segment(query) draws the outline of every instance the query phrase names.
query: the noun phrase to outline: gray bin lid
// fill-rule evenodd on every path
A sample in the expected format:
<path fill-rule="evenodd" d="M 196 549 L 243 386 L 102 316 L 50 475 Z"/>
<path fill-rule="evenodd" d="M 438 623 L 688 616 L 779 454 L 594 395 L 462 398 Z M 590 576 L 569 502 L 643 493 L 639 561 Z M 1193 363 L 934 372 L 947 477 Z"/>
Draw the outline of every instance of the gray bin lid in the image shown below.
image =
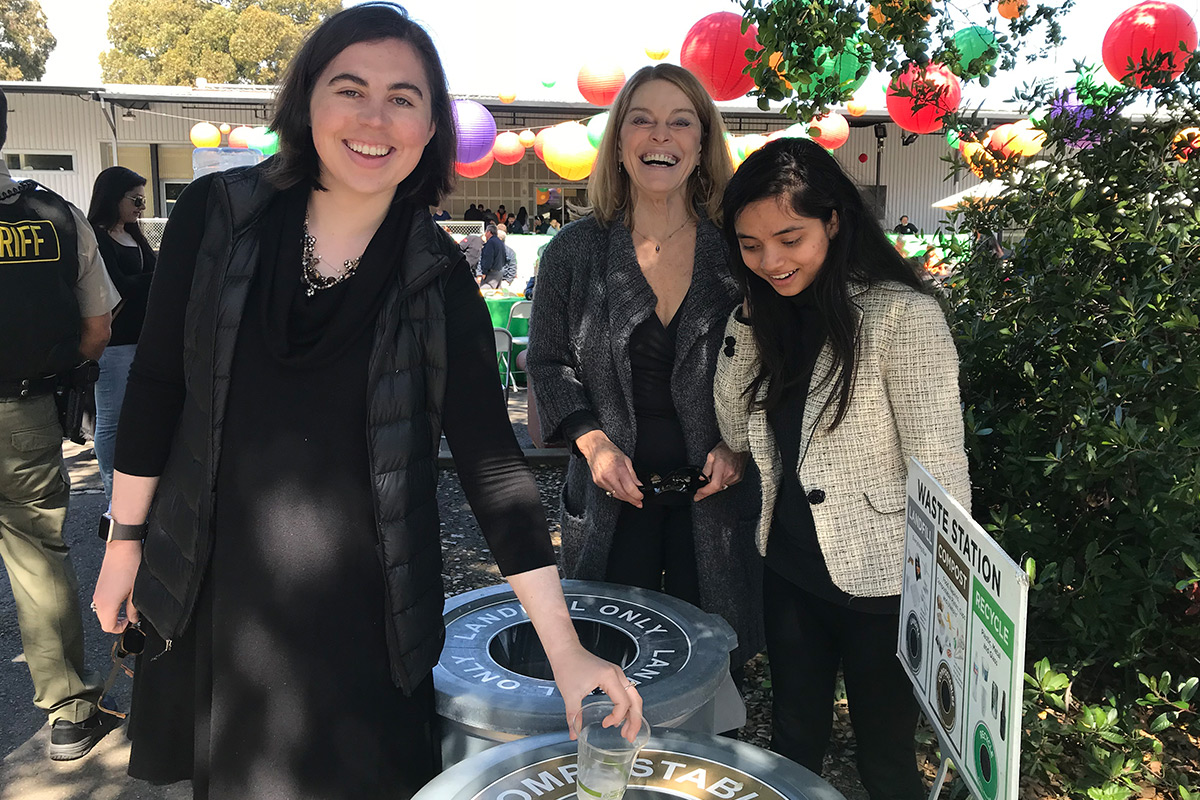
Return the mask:
<path fill-rule="evenodd" d="M 644 702 L 643 715 L 654 726 L 678 724 L 712 698 L 729 670 L 728 653 L 736 647 L 737 636 L 725 620 L 668 595 L 615 584 L 567 580 L 562 585 L 570 615 L 575 623 L 591 623 L 624 632 L 637 649 L 624 673 L 636 683 Z M 444 609 L 446 642 L 434 673 L 438 715 L 478 731 L 523 736 L 567 729 L 562 699 L 553 681 L 521 674 L 500 665 L 492 655 L 497 637 L 518 625 L 532 626 L 513 592 L 506 584 L 464 593 L 448 599 Z"/>
<path fill-rule="evenodd" d="M 639 755 L 625 798 L 629 800 L 663 800 L 664 795 L 702 800 L 846 800 L 839 792 L 812 772 L 785 758 L 751 745 L 718 736 L 685 731 L 656 730 Z M 551 733 L 510 742 L 487 750 L 453 766 L 421 789 L 412 800 L 567 800 L 574 797 L 577 745 L 563 733 Z"/>

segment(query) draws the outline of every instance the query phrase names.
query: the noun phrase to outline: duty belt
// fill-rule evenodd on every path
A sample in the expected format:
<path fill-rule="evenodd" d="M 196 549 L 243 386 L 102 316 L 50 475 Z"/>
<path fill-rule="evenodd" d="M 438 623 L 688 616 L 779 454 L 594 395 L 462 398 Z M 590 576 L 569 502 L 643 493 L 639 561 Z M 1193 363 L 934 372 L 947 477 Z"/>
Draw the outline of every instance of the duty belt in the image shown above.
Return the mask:
<path fill-rule="evenodd" d="M 6 381 L 0 380 L 0 398 L 23 398 L 54 393 L 59 384 L 58 376 L 52 375 L 44 377 L 27 379 L 19 381 Z"/>

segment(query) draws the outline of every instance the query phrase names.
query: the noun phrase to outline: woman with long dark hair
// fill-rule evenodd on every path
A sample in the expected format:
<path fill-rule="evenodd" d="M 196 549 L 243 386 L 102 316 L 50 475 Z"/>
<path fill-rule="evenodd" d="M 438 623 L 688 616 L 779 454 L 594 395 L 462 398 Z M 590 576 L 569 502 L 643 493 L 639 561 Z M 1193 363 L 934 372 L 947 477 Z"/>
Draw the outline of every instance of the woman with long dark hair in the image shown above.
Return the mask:
<path fill-rule="evenodd" d="M 872 799 L 925 797 L 912 741 L 919 712 L 906 676 L 896 657 L 908 459 L 914 457 L 966 506 L 970 501 L 955 349 L 944 315 L 912 264 L 895 252 L 855 186 L 830 154 L 812 141 L 787 137 L 768 144 L 745 160 L 724 192 L 724 232 L 745 302 L 730 317 L 715 380 L 716 412 L 725 441 L 740 453 L 748 450 L 762 473 L 762 509 L 757 531 L 758 548 L 765 557 L 764 606 L 773 688 L 773 749 L 819 774 L 829 739 L 836 674 L 842 668 L 858 747 L 858 771 Z"/>
<path fill-rule="evenodd" d="M 123 414 L 117 445 L 111 531 L 93 605 L 104 629 L 116 633 L 139 619 L 148 639 L 136 672 L 132 708 L 130 774 L 158 783 L 192 779 L 195 797 L 218 800 L 408 798 L 440 769 L 432 671 L 444 640 L 436 458 L 443 429 L 483 533 L 543 643 L 570 716 L 597 685 L 615 700 L 614 722 L 640 710 L 641 700 L 621 670 L 582 649 L 565 606 L 538 489 L 512 432 L 497 377 L 491 321 L 461 252 L 427 212 L 451 189 L 456 138 L 445 74 L 431 39 L 398 5 L 370 2 L 340 11 L 313 31 L 288 66 L 272 124 L 280 139 L 279 153 L 262 165 L 201 177 L 186 188 L 171 214 Z"/>
<path fill-rule="evenodd" d="M 122 302 L 112 322 L 112 336 L 100 360 L 100 376 L 95 386 L 96 416 L 94 447 L 107 500 L 111 503 L 113 463 L 117 429 L 131 363 L 144 320 L 151 281 L 157 257 L 143 233 L 139 222 L 146 205 L 146 178 L 125 167 L 113 166 L 102 171 L 95 180 L 87 217 L 93 228 L 107 272 L 120 293 Z"/>

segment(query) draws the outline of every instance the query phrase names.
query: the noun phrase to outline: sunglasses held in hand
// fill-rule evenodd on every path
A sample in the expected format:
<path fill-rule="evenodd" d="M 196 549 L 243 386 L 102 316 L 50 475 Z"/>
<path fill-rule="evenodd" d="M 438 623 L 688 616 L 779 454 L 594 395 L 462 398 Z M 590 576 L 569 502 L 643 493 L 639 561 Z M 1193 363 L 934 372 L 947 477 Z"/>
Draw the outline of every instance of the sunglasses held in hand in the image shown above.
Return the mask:
<path fill-rule="evenodd" d="M 689 495 L 693 495 L 709 482 L 709 478 L 704 475 L 700 467 L 686 466 L 663 475 L 653 472 L 639 473 L 637 478 L 641 481 L 643 492 L 655 496 L 674 493 Z"/>
<path fill-rule="evenodd" d="M 112 661 L 113 665 L 103 685 L 101 696 L 98 706 L 101 711 L 122 719 L 126 718 L 127 714 L 107 708 L 100 702 L 113 686 L 119 673 L 123 672 L 131 678 L 135 675 L 133 670 L 124 664 L 124 658 L 141 655 L 145 646 L 146 636 L 139 623 L 130 623 L 119 636 L 112 649 Z"/>

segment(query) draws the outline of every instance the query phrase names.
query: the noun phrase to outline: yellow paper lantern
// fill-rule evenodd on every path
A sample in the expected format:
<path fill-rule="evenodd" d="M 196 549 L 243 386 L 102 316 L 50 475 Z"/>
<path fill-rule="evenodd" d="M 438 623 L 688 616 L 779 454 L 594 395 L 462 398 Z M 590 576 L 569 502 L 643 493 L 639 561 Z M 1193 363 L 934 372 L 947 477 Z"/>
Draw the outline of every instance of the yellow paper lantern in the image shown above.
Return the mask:
<path fill-rule="evenodd" d="M 198 148 L 216 147 L 220 146 L 221 138 L 221 133 L 217 127 L 207 122 L 202 122 L 194 125 L 190 131 L 190 139 L 193 145 Z"/>
<path fill-rule="evenodd" d="M 667 57 L 670 52 L 670 48 L 659 45 L 645 47 L 645 54 L 651 59 L 657 61 L 661 60 Z"/>
<path fill-rule="evenodd" d="M 1171 145 L 1172 154 L 1179 162 L 1187 162 L 1189 158 L 1200 155 L 1200 127 L 1190 127 L 1181 130 L 1174 136 Z"/>
<path fill-rule="evenodd" d="M 220 133 L 225 135 L 229 134 L 231 130 L 231 126 L 227 123 L 222 123 L 219 127 Z"/>
<path fill-rule="evenodd" d="M 748 134 L 743 137 L 743 153 L 746 158 L 767 143 L 768 140 L 767 136 L 759 134 Z"/>
<path fill-rule="evenodd" d="M 518 136 L 519 140 L 523 147 L 528 148 L 534 145 L 536 137 L 533 131 L 529 129 L 524 129 Z"/>
<path fill-rule="evenodd" d="M 734 170 L 740 165 L 742 161 L 740 144 L 735 136 L 727 136 L 726 141 L 727 148 Z"/>
<path fill-rule="evenodd" d="M 503 92 L 498 94 L 498 98 L 502 103 L 507 104 L 514 102 L 517 94 L 510 92 Z"/>
<path fill-rule="evenodd" d="M 582 180 L 590 175 L 598 152 L 590 143 L 585 125 L 572 121 L 553 126 L 544 137 L 543 156 L 546 166 L 565 180 L 573 181 Z"/>
<path fill-rule="evenodd" d="M 867 102 L 856 99 L 852 99 L 849 103 L 848 101 L 846 108 L 849 115 L 856 117 L 862 116 L 868 109 Z"/>
<path fill-rule="evenodd" d="M 1046 135 L 1044 131 L 1036 129 L 1031 121 L 1027 119 L 1023 119 L 1011 124 L 1008 146 L 1010 150 L 1019 155 L 1027 157 L 1035 155 L 1042 150 L 1046 140 Z"/>

